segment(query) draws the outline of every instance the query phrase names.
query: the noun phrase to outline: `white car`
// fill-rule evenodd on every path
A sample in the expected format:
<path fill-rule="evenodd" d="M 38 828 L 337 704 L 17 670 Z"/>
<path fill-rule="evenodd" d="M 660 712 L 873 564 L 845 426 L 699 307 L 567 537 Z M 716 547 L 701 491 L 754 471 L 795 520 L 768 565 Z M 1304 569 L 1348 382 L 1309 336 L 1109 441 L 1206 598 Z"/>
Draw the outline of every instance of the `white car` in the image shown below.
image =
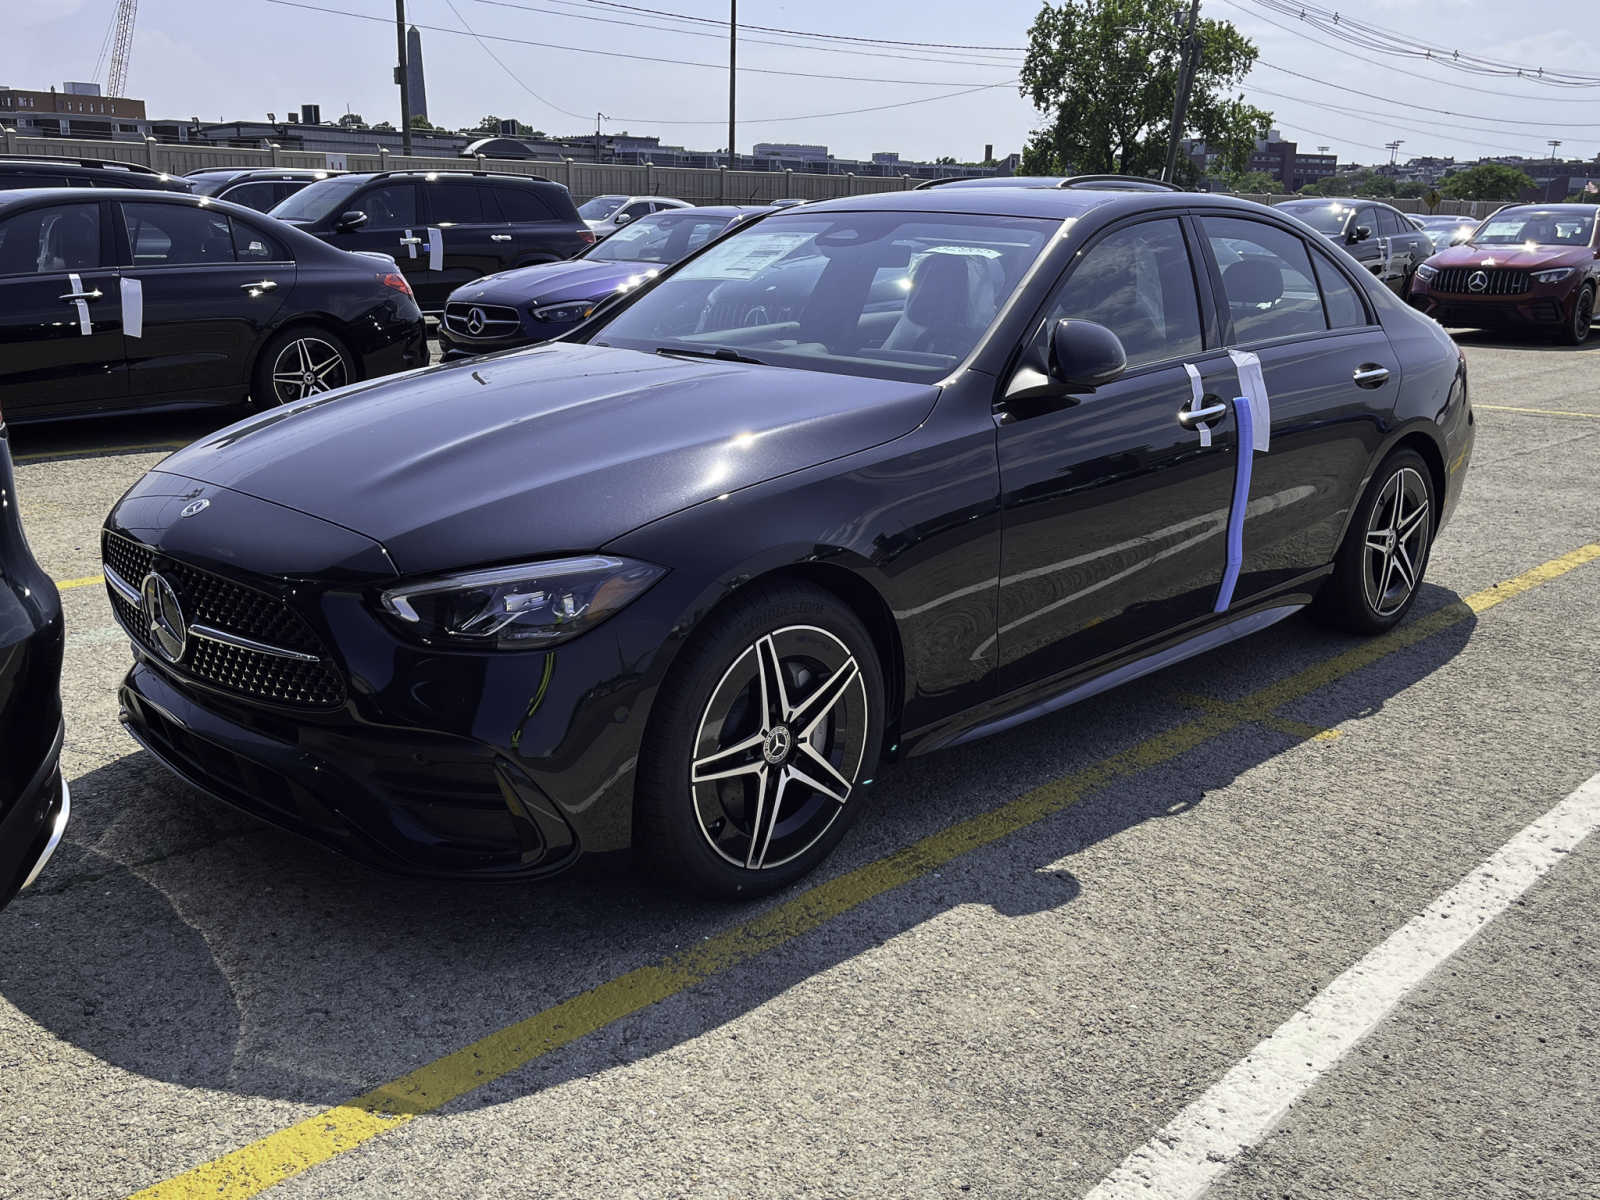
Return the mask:
<path fill-rule="evenodd" d="M 631 196 L 619 194 L 607 194 L 594 197 L 579 207 L 578 212 L 593 232 L 597 240 L 607 237 L 625 224 L 647 214 L 668 209 L 693 207 L 685 201 L 657 196 Z"/>

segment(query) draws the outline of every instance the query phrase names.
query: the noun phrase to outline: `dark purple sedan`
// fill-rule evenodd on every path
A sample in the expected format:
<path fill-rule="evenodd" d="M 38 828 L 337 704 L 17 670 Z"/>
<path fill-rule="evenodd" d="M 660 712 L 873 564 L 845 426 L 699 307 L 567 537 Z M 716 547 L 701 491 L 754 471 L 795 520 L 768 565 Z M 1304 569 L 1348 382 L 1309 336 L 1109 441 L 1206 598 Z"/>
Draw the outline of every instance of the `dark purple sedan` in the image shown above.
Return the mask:
<path fill-rule="evenodd" d="M 585 320 L 600 302 L 617 291 L 636 284 L 692 253 L 732 226 L 772 210 L 766 207 L 736 206 L 706 206 L 662 211 L 639 218 L 570 260 L 526 267 L 482 277 L 457 289 L 448 298 L 438 332 L 444 361 L 544 341 L 566 333 Z"/>

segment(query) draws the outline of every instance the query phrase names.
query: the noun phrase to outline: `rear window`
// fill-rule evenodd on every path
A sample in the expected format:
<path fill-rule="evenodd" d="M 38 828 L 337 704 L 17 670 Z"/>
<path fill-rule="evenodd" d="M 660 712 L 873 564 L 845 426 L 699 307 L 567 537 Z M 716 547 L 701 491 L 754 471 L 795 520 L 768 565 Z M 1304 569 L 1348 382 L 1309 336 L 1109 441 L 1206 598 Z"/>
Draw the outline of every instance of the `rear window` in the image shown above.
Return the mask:
<path fill-rule="evenodd" d="M 489 191 L 498 207 L 502 219 L 508 222 L 537 222 L 557 220 L 558 216 L 533 187 L 521 187 L 514 185 L 494 185 Z"/>
<path fill-rule="evenodd" d="M 476 184 L 463 181 L 448 181 L 429 185 L 428 190 L 431 222 L 440 225 L 480 224 L 486 219 L 480 189 Z"/>

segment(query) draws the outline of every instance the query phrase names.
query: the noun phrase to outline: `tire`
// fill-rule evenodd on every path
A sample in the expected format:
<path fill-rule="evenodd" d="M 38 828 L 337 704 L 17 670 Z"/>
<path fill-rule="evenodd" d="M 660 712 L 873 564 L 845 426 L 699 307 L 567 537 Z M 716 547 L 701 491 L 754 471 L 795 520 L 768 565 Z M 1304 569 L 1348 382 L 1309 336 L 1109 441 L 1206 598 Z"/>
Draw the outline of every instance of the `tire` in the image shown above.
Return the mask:
<path fill-rule="evenodd" d="M 1385 458 L 1358 505 L 1335 559 L 1335 570 L 1322 587 L 1312 607 L 1312 615 L 1325 624 L 1359 634 L 1373 635 L 1385 632 L 1400 622 L 1416 600 L 1430 555 L 1438 504 L 1430 468 L 1417 451 L 1401 448 Z"/>
<path fill-rule="evenodd" d="M 259 407 L 274 407 L 356 381 L 357 377 L 355 357 L 341 338 L 318 326 L 298 325 L 281 330 L 270 338 L 258 356 L 252 375 L 251 399 Z M 298 380 L 290 381 L 289 375 L 299 376 Z"/>
<path fill-rule="evenodd" d="M 1583 345 L 1587 340 L 1594 320 L 1595 289 L 1593 284 L 1585 284 L 1574 302 L 1573 316 L 1562 329 L 1561 340 L 1566 345 Z"/>
<path fill-rule="evenodd" d="M 884 688 L 881 665 L 872 638 L 851 610 L 827 590 L 804 582 L 758 584 L 713 615 L 697 630 L 661 689 L 641 750 L 635 809 L 635 860 L 665 882 L 714 898 L 753 898 L 782 888 L 808 873 L 832 852 L 858 815 L 881 752 L 884 722 Z"/>

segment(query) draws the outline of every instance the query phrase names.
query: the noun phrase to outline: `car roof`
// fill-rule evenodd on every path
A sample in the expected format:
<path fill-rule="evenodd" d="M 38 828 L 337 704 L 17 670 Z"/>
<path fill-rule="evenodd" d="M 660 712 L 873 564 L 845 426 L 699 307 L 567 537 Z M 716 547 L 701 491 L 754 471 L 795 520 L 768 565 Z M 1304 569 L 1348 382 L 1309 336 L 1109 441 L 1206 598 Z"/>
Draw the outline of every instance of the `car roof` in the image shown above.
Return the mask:
<path fill-rule="evenodd" d="M 1370 197 L 1298 197 L 1280 202 L 1276 207 L 1317 206 L 1334 204 L 1350 207 L 1365 205 L 1373 205 L 1393 209 L 1393 205 L 1384 200 Z"/>
<path fill-rule="evenodd" d="M 690 205 L 686 208 L 666 210 L 660 213 L 647 214 L 651 217 L 669 215 L 682 215 L 703 214 L 729 217 L 764 211 L 771 206 L 765 205 Z M 640 220 L 647 219 L 641 216 Z"/>
<path fill-rule="evenodd" d="M 1084 188 L 1025 187 L 991 188 L 954 187 L 920 190 L 882 192 L 809 203 L 799 209 L 778 211 L 767 220 L 777 220 L 792 214 L 806 217 L 817 211 L 899 211 L 941 213 L 965 213 L 1058 219 L 1081 216 L 1091 210 L 1105 208 L 1113 215 L 1153 210 L 1198 207 L 1258 213 L 1271 210 L 1252 201 L 1208 193 L 1131 191 L 1118 189 L 1097 190 Z"/>
<path fill-rule="evenodd" d="M 0 155 L 0 167 L 24 168 L 45 165 L 94 170 L 121 171 L 144 177 L 160 177 L 168 174 L 144 164 L 89 158 L 80 158 L 64 155 Z M 168 176 L 172 178 L 183 178 L 180 176 Z"/>
<path fill-rule="evenodd" d="M 217 206 L 230 213 L 261 219 L 267 215 L 229 201 L 194 193 L 159 189 L 100 187 L 91 188 L 54 186 L 50 187 L 0 190 L 0 209 L 18 207 L 26 202 L 46 197 L 87 202 L 106 200 L 126 200 L 144 203 L 182 203 L 200 206 Z"/>
<path fill-rule="evenodd" d="M 407 178 L 431 181 L 435 178 L 471 178 L 500 183 L 511 181 L 534 185 L 564 188 L 563 184 L 542 177 L 510 172 L 453 169 L 400 169 L 378 172 L 352 172 L 341 174 L 330 174 L 329 179 L 369 181 L 386 178 Z M 314 182 L 327 182 L 327 180 L 318 180 Z"/>

